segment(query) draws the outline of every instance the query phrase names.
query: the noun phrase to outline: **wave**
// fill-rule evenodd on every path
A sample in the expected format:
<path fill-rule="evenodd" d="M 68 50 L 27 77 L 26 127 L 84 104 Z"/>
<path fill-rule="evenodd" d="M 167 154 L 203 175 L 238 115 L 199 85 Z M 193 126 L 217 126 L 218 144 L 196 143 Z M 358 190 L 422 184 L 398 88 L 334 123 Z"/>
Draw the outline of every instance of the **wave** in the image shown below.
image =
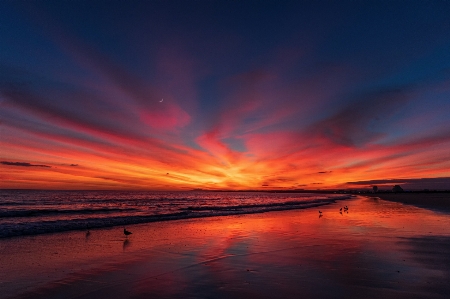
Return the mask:
<path fill-rule="evenodd" d="M 280 203 L 258 204 L 235 205 L 233 206 L 205 206 L 195 207 L 195 206 L 184 208 L 185 210 L 198 211 L 216 211 L 229 210 L 252 209 L 260 208 L 281 207 L 285 207 L 301 205 L 305 205 L 319 203 L 329 202 L 333 202 L 337 199 L 342 199 L 340 198 L 331 198 L 327 199 L 320 199 L 305 201 L 306 200 L 300 201 L 289 201 Z"/>
<path fill-rule="evenodd" d="M 326 199 L 305 201 L 294 201 L 279 203 L 230 206 L 188 207 L 178 212 L 161 214 L 145 215 L 116 216 L 100 218 L 100 217 L 81 219 L 72 219 L 48 221 L 41 221 L 17 223 L 5 223 L 0 225 L 0 238 L 61 232 L 75 230 L 81 230 L 110 227 L 152 222 L 178 220 L 184 219 L 245 214 L 261 213 L 265 212 L 312 208 L 333 203 L 337 200 L 349 199 L 352 196 L 343 196 Z M 99 210 L 110 211 L 114 209 L 96 209 Z M 122 211 L 125 209 L 116 209 Z M 91 211 L 95 209 L 87 209 Z"/>
<path fill-rule="evenodd" d="M 28 217 L 45 216 L 63 214 L 67 215 L 68 214 L 82 214 L 80 215 L 87 214 L 110 213 L 123 212 L 135 211 L 138 209 L 132 208 L 127 208 L 123 209 L 119 208 L 85 208 L 83 209 L 44 209 L 22 210 L 0 210 L 0 217 L 6 218 L 9 217 Z"/>

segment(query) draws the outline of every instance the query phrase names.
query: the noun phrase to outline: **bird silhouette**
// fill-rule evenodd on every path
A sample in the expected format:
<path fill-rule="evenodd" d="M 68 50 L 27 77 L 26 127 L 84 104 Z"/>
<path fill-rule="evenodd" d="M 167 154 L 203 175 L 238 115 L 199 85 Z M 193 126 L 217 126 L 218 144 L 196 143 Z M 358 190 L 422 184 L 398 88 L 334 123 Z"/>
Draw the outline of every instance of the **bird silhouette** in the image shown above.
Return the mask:
<path fill-rule="evenodd" d="M 132 233 L 124 228 L 124 234 L 127 236 L 131 234 L 132 234 Z"/>
<path fill-rule="evenodd" d="M 319 214 L 323 214 L 322 213 L 319 209 Z"/>

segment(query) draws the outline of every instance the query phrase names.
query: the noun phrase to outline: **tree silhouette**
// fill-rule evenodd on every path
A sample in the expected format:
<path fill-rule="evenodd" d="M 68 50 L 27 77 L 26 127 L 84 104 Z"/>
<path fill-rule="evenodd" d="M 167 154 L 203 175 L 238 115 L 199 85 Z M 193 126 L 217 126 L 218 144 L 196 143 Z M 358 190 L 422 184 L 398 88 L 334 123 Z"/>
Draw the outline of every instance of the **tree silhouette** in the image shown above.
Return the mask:
<path fill-rule="evenodd" d="M 403 188 L 401 186 L 397 185 L 395 185 L 392 189 L 393 192 L 396 193 L 400 192 L 404 192 Z"/>

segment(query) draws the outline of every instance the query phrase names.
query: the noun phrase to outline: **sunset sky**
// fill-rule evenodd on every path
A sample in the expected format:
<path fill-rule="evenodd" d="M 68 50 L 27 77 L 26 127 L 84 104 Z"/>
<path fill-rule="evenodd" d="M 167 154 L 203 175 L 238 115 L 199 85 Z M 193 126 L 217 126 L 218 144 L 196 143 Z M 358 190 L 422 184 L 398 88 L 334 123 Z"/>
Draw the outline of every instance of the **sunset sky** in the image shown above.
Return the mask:
<path fill-rule="evenodd" d="M 0 1 L 0 188 L 164 190 L 215 189 L 314 189 L 390 187 L 396 183 L 408 188 L 450 189 L 450 1 L 288 1 L 141 1 L 7 1 Z"/>

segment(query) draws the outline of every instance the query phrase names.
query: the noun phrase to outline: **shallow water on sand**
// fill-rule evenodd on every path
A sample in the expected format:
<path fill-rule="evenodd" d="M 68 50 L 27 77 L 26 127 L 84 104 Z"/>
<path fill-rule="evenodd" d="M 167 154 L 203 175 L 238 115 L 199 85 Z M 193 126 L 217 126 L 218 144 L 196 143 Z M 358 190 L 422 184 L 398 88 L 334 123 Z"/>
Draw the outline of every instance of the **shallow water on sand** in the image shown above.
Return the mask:
<path fill-rule="evenodd" d="M 150 298 L 255 298 L 292 297 L 346 298 L 350 297 L 371 298 L 445 298 L 450 291 L 448 283 L 450 276 L 450 215 L 375 199 L 359 198 L 321 207 L 323 217 L 319 217 L 317 209 L 300 210 L 143 224 L 127 227 L 134 234 L 125 238 L 120 228 L 91 230 L 89 237 L 82 232 L 74 232 L 1 240 L 2 260 L 1 281 L 2 294 L 19 295 L 23 298 Z M 345 204 L 350 208 L 341 214 L 339 210 Z"/>

